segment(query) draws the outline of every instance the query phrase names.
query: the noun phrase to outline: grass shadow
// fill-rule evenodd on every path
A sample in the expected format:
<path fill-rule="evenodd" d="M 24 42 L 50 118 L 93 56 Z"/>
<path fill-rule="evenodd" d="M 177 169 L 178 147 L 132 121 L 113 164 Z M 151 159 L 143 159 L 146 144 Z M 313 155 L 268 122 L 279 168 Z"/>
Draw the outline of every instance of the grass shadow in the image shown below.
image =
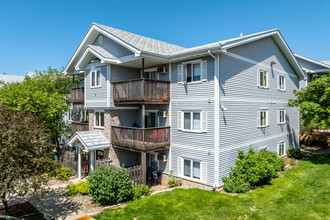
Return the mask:
<path fill-rule="evenodd" d="M 320 155 L 315 155 L 307 156 L 304 160 L 312 162 L 314 164 L 330 164 L 330 154 L 318 154 Z"/>

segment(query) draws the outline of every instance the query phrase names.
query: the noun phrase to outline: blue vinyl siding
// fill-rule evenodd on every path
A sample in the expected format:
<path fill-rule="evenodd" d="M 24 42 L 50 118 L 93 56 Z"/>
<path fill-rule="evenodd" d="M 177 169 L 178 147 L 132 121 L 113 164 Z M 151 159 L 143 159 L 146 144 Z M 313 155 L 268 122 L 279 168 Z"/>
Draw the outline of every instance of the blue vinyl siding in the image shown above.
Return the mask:
<path fill-rule="evenodd" d="M 285 140 L 287 148 L 289 145 L 298 146 L 299 129 L 298 112 L 296 108 L 287 107 L 287 102 L 289 98 L 293 98 L 293 89 L 299 89 L 299 81 L 290 65 L 271 37 L 228 50 L 228 52 L 220 55 L 220 104 L 225 107 L 227 111 L 220 110 L 220 153 L 219 155 L 220 183 L 222 178 L 229 175 L 229 168 L 234 165 L 236 158 L 238 149 L 247 150 L 251 145 L 257 149 L 266 145 L 269 150 L 276 151 L 278 142 Z M 260 108 L 264 108 L 268 109 L 269 115 L 269 126 L 265 128 L 257 128 L 257 112 Z M 260 68 L 269 72 L 269 89 L 257 88 L 257 73 Z M 277 125 L 277 110 L 280 108 L 286 109 L 287 123 L 284 125 Z M 277 75 L 283 75 L 286 80 L 286 91 L 282 92 L 277 89 Z M 276 64 L 270 67 L 273 60 Z M 237 57 L 244 58 L 239 60 Z"/>
<path fill-rule="evenodd" d="M 106 107 L 107 105 L 107 65 L 102 65 L 104 66 L 96 67 L 101 69 L 101 87 L 95 88 L 91 88 L 91 74 L 90 70 L 92 69 L 87 69 L 85 72 L 85 76 L 86 82 L 85 86 L 86 98 L 85 103 L 86 101 L 86 107 Z"/>
<path fill-rule="evenodd" d="M 213 130 L 214 92 L 214 59 L 208 56 L 209 57 L 203 57 L 202 60 L 207 60 L 207 82 L 196 82 L 183 84 L 177 83 L 177 65 L 182 63 L 172 63 L 171 101 L 172 113 L 171 118 L 172 122 L 171 127 L 171 164 L 174 174 L 178 174 L 177 165 L 177 158 L 180 157 L 202 161 L 207 163 L 207 184 L 213 184 L 213 156 Z M 178 130 L 177 123 L 177 112 L 185 110 L 198 110 L 207 112 L 207 133 L 197 133 L 182 131 Z"/>

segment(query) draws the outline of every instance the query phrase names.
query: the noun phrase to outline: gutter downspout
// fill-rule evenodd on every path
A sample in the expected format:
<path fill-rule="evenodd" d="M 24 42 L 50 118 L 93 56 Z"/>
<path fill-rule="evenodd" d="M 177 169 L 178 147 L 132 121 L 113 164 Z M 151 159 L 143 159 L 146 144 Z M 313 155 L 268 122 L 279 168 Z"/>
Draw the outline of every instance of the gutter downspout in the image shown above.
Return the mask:
<path fill-rule="evenodd" d="M 214 166 L 214 179 L 213 190 L 218 187 L 220 182 L 219 179 L 220 178 L 219 171 L 220 173 L 219 167 L 220 167 L 219 163 L 219 159 L 220 155 L 219 156 L 220 138 L 219 136 L 220 134 L 219 128 L 220 124 L 220 96 L 219 75 L 219 54 L 215 55 L 211 53 L 211 50 L 208 50 L 209 55 L 214 59 L 214 132 L 213 143 L 214 147 L 213 152 L 214 162 L 213 160 Z"/>

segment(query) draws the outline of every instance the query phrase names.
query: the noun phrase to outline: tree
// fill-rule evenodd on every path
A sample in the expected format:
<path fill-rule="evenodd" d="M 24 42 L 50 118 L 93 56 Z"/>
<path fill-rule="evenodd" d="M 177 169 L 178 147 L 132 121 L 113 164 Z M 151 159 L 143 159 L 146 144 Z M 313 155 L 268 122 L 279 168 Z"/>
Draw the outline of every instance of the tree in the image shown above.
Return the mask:
<path fill-rule="evenodd" d="M 68 128 L 65 124 L 63 118 L 64 114 L 69 110 L 71 102 L 70 94 L 71 90 L 70 90 L 72 81 L 70 76 L 64 75 L 61 71 L 51 67 L 49 67 L 47 71 L 41 72 L 36 72 L 35 76 L 29 77 L 27 76 L 23 82 L 5 83 L 0 89 L 0 99 L 2 102 L 7 104 L 7 108 L 16 111 L 28 111 L 36 115 L 40 120 L 46 124 L 51 133 L 51 140 L 59 148 L 59 139 L 62 134 L 68 131 Z"/>
<path fill-rule="evenodd" d="M 51 143 L 49 141 L 50 136 L 45 123 L 41 123 L 38 117 L 30 113 L 21 111 L 19 112 L 8 109 L 6 105 L 0 102 L 0 197 L 6 211 L 6 214 L 9 215 L 9 201 L 13 195 L 24 195 L 28 192 L 33 190 L 35 192 L 45 189 L 48 179 L 45 174 L 46 173 L 51 171 L 55 165 L 55 161 L 53 159 L 53 155 Z"/>
<path fill-rule="evenodd" d="M 293 91 L 297 99 L 289 99 L 289 106 L 293 107 L 294 106 L 299 107 L 300 115 L 301 113 L 302 124 L 305 128 L 309 130 L 318 129 L 330 129 L 330 70 L 327 75 L 319 76 L 321 77 L 316 77 L 315 81 L 313 81 L 305 88 L 300 91 Z"/>

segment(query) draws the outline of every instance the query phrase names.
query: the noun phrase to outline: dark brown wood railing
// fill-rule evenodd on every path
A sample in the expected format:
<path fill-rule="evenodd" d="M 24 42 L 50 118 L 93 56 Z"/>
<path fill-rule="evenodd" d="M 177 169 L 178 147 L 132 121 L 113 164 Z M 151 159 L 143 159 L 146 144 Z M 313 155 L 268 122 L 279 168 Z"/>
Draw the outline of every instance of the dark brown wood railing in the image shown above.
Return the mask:
<path fill-rule="evenodd" d="M 80 103 L 84 103 L 84 88 L 73 88 L 71 89 L 71 93 L 72 103 L 75 104 Z"/>
<path fill-rule="evenodd" d="M 88 123 L 78 122 L 72 122 L 71 125 L 72 135 L 76 133 L 78 131 L 88 131 L 89 129 L 89 123 L 87 122 Z"/>
<path fill-rule="evenodd" d="M 137 79 L 133 80 L 118 82 L 113 82 L 113 99 L 115 104 L 126 103 L 130 103 L 153 104 L 168 104 L 170 100 L 170 82 L 168 81 L 153 80 L 147 79 Z"/>
<path fill-rule="evenodd" d="M 140 128 L 129 127 L 117 126 L 112 126 L 111 131 L 111 141 L 112 145 L 123 148 L 140 151 L 144 151 L 161 150 L 168 149 L 170 145 L 170 127 L 166 127 L 144 128 L 146 129 Z"/>

